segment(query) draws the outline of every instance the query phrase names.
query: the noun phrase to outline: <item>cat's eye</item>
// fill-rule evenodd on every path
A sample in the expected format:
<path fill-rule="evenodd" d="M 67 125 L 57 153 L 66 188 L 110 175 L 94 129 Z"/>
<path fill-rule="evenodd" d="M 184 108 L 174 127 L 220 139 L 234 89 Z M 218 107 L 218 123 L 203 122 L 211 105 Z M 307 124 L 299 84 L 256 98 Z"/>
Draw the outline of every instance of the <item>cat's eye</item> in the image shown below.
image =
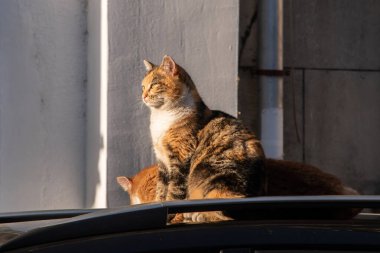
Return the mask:
<path fill-rule="evenodd" d="M 148 89 L 153 89 L 157 90 L 157 87 L 161 86 L 160 85 L 160 83 L 154 82 L 156 83 L 151 83 L 150 88 Z"/>

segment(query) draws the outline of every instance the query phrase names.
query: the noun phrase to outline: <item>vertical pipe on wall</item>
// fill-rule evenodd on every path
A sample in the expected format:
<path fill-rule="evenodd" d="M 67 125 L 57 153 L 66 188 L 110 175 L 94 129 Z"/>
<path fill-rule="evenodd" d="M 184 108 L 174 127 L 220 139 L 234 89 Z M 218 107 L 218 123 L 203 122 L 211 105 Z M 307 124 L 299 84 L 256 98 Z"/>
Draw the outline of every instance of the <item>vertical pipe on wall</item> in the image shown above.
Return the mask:
<path fill-rule="evenodd" d="M 283 0 L 259 0 L 258 10 L 259 32 L 259 68 L 258 72 L 261 91 L 261 140 L 267 157 L 282 159 L 283 153 L 283 74 Z"/>

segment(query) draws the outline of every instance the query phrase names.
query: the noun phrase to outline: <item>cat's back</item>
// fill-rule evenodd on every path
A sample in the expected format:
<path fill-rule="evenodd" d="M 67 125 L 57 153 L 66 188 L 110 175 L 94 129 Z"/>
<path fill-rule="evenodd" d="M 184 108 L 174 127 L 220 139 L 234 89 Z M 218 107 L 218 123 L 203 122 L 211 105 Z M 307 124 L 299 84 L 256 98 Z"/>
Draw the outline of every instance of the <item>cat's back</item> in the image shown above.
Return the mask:
<path fill-rule="evenodd" d="M 219 111 L 212 111 L 212 115 L 202 129 L 198 132 L 198 139 L 199 143 L 197 151 L 201 154 L 212 156 L 222 155 L 226 158 L 230 158 L 233 160 L 242 159 L 246 159 L 251 157 L 264 158 L 264 153 L 260 142 L 253 133 L 248 130 L 242 123 L 240 120 L 226 113 Z M 231 154 L 227 151 L 233 152 Z"/>
<path fill-rule="evenodd" d="M 272 196 L 285 195 L 339 195 L 344 194 L 346 188 L 345 187 L 340 179 L 335 176 L 320 169 L 314 166 L 297 162 L 272 159 L 266 159 L 266 170 L 268 181 L 268 195 Z"/>
<path fill-rule="evenodd" d="M 197 136 L 198 144 L 197 148 L 192 158 L 188 183 L 189 190 L 198 189 L 193 191 L 208 192 L 212 189 L 217 189 L 219 195 L 228 196 L 227 192 L 232 196 L 238 196 L 242 197 L 257 196 L 263 194 L 265 182 L 264 152 L 258 139 L 237 119 L 225 113 L 217 111 L 213 111 L 210 118 L 199 132 Z"/>

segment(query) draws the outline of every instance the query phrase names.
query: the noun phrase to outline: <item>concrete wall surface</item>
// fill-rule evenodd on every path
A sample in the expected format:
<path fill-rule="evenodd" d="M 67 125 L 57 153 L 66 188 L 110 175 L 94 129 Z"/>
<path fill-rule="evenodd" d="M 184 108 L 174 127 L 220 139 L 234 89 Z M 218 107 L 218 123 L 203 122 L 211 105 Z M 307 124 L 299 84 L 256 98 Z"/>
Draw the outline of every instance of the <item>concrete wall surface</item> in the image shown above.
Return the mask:
<path fill-rule="evenodd" d="M 367 194 L 379 194 L 380 171 L 376 168 L 379 162 L 379 153 L 376 147 L 380 139 L 379 129 L 380 125 L 380 115 L 378 111 L 380 107 L 380 72 L 308 70 L 292 71 L 292 76 L 288 77 L 286 83 L 287 105 L 295 105 L 294 109 L 288 110 L 285 117 L 287 126 L 285 130 L 285 159 L 302 161 L 314 165 L 339 176 L 343 181 Z M 298 131 L 300 139 L 297 138 L 296 127 Z"/>
<path fill-rule="evenodd" d="M 82 0 L 48 1 L 5 0 L 0 2 L 0 212 L 40 209 L 102 207 L 113 206 L 128 203 L 127 196 L 116 183 L 115 177 L 119 175 L 131 175 L 154 162 L 149 131 L 149 111 L 140 100 L 141 82 L 144 72 L 142 60 L 146 58 L 159 64 L 164 54 L 169 54 L 190 73 L 210 108 L 223 110 L 237 116 L 237 96 L 238 0 L 118 1 L 97 0 L 91 1 Z"/>
<path fill-rule="evenodd" d="M 38 0 L 34 1 L 12 0 L 2 0 L 0 4 L 0 212 L 39 209 L 74 208 L 84 207 L 84 145 L 86 62 L 86 30 L 85 1 L 71 0 L 60 1 Z"/>
<path fill-rule="evenodd" d="M 285 132 L 285 159 L 297 160 L 312 164 L 338 175 L 344 181 L 365 194 L 380 194 L 380 176 L 378 168 L 380 161 L 380 153 L 378 149 L 378 144 L 380 140 L 380 119 L 379 115 L 380 101 L 380 52 L 378 45 L 380 38 L 380 2 L 371 0 L 359 1 L 330 0 L 326 1 L 308 1 L 294 0 L 285 2 L 285 22 L 284 26 L 285 42 L 285 66 L 290 68 L 291 76 L 286 78 L 285 87 L 285 95 L 287 103 L 283 106 L 287 112 Z M 297 125 L 300 139 L 298 141 L 295 131 Z"/>
<path fill-rule="evenodd" d="M 380 194 L 380 178 L 378 167 L 380 156 L 378 145 L 380 138 L 379 124 L 380 92 L 380 53 L 378 45 L 380 38 L 380 1 L 372 0 L 355 1 L 335 0 L 317 1 L 289 0 L 284 2 L 284 64 L 291 74 L 284 79 L 284 159 L 299 161 L 315 165 L 340 177 L 345 182 L 356 188 L 365 194 Z M 257 44 L 253 38 L 257 38 L 257 1 L 240 0 L 240 10 L 239 89 L 239 116 L 256 132 L 260 132 L 259 106 L 260 90 L 255 72 L 257 68 Z"/>
<path fill-rule="evenodd" d="M 126 174 L 132 175 L 141 168 L 152 164 L 155 160 L 151 147 L 151 142 L 149 130 L 149 110 L 141 101 L 141 81 L 145 71 L 142 60 L 147 59 L 158 65 L 166 53 L 171 56 L 189 72 L 206 103 L 213 109 L 221 109 L 233 115 L 237 115 L 237 70 L 238 16 L 239 0 L 179 0 L 171 1 L 161 0 L 155 1 L 111 0 L 109 4 L 109 60 L 108 125 L 108 201 L 111 206 L 126 203 L 126 195 L 115 183 L 115 176 Z"/>
<path fill-rule="evenodd" d="M 305 160 L 312 164 L 318 165 L 334 173 L 339 173 L 345 182 L 358 188 L 361 192 L 371 194 L 380 194 L 380 188 L 379 184 L 380 176 L 379 164 L 380 160 L 380 152 L 377 147 L 380 142 L 380 115 L 379 111 L 380 105 L 380 72 L 327 71 L 305 71 L 305 98 L 318 97 L 324 100 L 310 99 L 305 100 L 305 131 L 304 135 L 305 141 Z"/>
<path fill-rule="evenodd" d="M 291 67 L 313 68 L 346 69 L 376 70 L 380 69 L 380 49 L 377 44 L 380 39 L 380 2 L 376 0 L 348 1 L 342 0 L 327 0 L 323 1 L 313 0 L 309 1 L 297 0 L 284 1 L 285 15 L 285 46 L 288 50 L 284 50 L 285 58 L 285 65 Z"/>

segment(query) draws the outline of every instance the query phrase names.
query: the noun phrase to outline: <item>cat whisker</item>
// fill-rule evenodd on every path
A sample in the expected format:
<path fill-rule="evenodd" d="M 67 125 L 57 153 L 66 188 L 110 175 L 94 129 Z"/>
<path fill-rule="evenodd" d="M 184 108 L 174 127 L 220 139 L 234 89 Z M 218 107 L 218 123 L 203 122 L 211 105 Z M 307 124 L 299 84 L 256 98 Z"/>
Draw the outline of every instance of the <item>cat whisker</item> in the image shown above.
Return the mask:
<path fill-rule="evenodd" d="M 135 102 L 134 100 L 132 104 L 131 102 L 132 107 L 137 109 L 139 110 L 143 110 L 147 107 L 146 106 L 142 100 L 143 99 L 139 98 L 137 99 L 136 97 Z"/>

